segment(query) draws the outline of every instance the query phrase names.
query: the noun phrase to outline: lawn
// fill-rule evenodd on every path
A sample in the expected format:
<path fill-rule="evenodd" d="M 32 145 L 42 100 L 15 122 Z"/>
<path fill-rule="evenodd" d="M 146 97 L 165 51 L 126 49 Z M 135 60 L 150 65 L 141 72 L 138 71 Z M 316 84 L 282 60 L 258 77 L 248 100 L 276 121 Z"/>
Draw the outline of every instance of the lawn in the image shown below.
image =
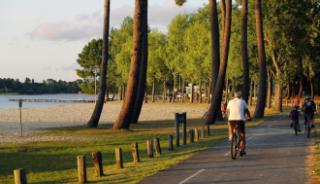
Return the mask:
<path fill-rule="evenodd" d="M 34 142 L 17 144 L 0 144 L 0 183 L 13 183 L 12 171 L 17 168 L 25 168 L 27 172 L 28 183 L 44 184 L 65 183 L 77 183 L 76 156 L 82 154 L 86 155 L 88 167 L 88 180 L 92 183 L 136 183 L 146 177 L 154 174 L 161 170 L 165 169 L 188 158 L 198 151 L 206 149 L 212 146 L 226 137 L 226 128 L 224 122 L 213 126 L 212 133 L 215 135 L 206 138 L 197 143 L 191 144 L 177 148 L 171 152 L 167 151 L 167 138 L 169 134 L 174 135 L 173 121 L 163 121 L 143 122 L 138 125 L 133 125 L 132 130 L 115 132 L 111 131 L 109 126 L 103 126 L 97 129 L 88 129 L 81 127 L 73 127 L 45 130 L 37 134 L 49 136 L 72 136 L 88 139 L 83 141 L 38 142 Z M 153 159 L 146 159 L 146 140 L 150 139 L 160 137 L 163 151 L 162 155 Z M 99 178 L 95 177 L 90 154 L 94 151 L 101 151 L 103 155 L 103 163 L 106 176 Z M 115 147 L 122 147 L 124 160 L 124 169 L 118 169 L 115 167 L 114 154 Z M 131 145 L 135 142 L 139 143 L 139 146 L 142 162 L 137 164 L 132 164 Z M 202 121 L 198 119 L 188 120 L 188 128 L 201 127 Z"/>
<path fill-rule="evenodd" d="M 320 182 L 320 141 L 319 137 L 320 133 L 320 119 L 319 115 L 317 115 L 315 120 L 316 124 L 316 128 L 314 133 L 313 133 L 311 150 L 313 154 L 312 153 L 311 162 L 311 166 L 312 174 L 316 177 L 313 179 L 317 181 L 313 181 L 316 183 Z"/>

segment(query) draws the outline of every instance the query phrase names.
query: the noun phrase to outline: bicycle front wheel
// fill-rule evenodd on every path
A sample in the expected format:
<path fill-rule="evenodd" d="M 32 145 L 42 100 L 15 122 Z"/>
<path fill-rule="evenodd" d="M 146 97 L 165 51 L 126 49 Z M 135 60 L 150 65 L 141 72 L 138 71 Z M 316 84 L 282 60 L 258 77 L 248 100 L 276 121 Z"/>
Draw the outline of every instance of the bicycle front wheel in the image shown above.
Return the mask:
<path fill-rule="evenodd" d="M 231 157 L 234 161 L 236 159 L 238 150 L 237 151 L 238 147 L 238 136 L 235 134 L 233 134 L 231 142 L 231 149 L 230 151 Z"/>

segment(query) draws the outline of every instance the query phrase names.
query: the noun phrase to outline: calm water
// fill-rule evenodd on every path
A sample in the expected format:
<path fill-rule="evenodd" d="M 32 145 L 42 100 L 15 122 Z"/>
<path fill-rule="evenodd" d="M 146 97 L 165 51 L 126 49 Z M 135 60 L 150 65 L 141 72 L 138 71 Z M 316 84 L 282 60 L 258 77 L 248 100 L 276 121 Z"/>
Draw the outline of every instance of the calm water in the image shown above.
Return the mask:
<path fill-rule="evenodd" d="M 10 99 L 70 99 L 75 100 L 73 99 L 80 100 L 94 100 L 96 96 L 92 95 L 74 94 L 57 94 L 55 95 L 0 95 L 0 109 L 14 109 L 18 108 L 18 102 L 14 102 L 8 100 Z M 58 105 L 73 105 L 78 103 L 63 103 L 43 102 L 24 102 L 23 105 L 24 108 L 37 107 L 57 106 Z"/>

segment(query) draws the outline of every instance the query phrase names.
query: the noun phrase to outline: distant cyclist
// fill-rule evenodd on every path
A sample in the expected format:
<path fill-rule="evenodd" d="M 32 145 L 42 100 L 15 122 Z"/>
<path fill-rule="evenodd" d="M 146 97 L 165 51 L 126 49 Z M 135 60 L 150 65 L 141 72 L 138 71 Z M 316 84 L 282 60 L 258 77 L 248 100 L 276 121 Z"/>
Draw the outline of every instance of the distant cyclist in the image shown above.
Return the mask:
<path fill-rule="evenodd" d="M 291 119 L 291 122 L 290 127 L 293 128 L 295 124 L 296 125 L 298 126 L 296 127 L 300 133 L 301 131 L 299 123 L 299 118 L 300 114 L 299 110 L 299 106 L 296 106 L 292 107 L 292 108 L 290 112 L 290 115 L 289 115 Z"/>
<path fill-rule="evenodd" d="M 241 98 L 241 92 L 236 92 L 235 95 L 234 99 L 230 100 L 227 106 L 228 122 L 228 126 L 229 140 L 231 140 L 234 127 L 235 127 L 237 123 L 240 129 L 240 133 L 241 139 L 240 146 L 241 148 L 240 155 L 244 155 L 246 154 L 245 149 L 246 144 L 245 139 L 245 123 L 246 119 L 245 114 L 247 114 L 249 118 L 248 120 L 251 120 L 251 116 L 248 107 L 247 103 Z"/>
<path fill-rule="evenodd" d="M 304 111 L 305 125 L 307 125 L 307 121 L 310 120 L 309 124 L 310 122 L 311 124 L 311 128 L 314 128 L 314 123 L 313 118 L 314 120 L 314 114 L 316 110 L 316 106 L 314 102 L 310 96 L 307 96 L 302 107 L 303 113 Z"/>

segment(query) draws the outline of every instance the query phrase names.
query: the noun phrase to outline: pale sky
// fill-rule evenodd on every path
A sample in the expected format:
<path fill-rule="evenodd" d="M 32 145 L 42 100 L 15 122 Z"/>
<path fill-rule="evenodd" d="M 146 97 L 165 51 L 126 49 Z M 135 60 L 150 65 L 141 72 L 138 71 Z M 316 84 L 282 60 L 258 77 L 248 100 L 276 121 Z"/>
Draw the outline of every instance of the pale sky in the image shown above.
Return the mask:
<path fill-rule="evenodd" d="M 93 38 L 100 38 L 102 31 L 103 0 L 0 0 L 0 78 L 17 78 L 24 81 L 25 77 L 33 78 L 39 82 L 45 79 L 52 78 L 57 80 L 60 79 L 69 81 L 78 79 L 74 70 L 79 67 L 76 62 L 77 56 L 85 44 Z M 149 23 L 152 28 L 157 28 L 162 31 L 166 31 L 167 27 L 171 20 L 176 14 L 181 13 L 192 12 L 207 3 L 208 0 L 188 0 L 187 4 L 181 8 L 176 6 L 173 0 L 149 0 Z M 133 16 L 134 0 L 111 0 L 111 26 L 118 27 L 125 16 Z"/>

